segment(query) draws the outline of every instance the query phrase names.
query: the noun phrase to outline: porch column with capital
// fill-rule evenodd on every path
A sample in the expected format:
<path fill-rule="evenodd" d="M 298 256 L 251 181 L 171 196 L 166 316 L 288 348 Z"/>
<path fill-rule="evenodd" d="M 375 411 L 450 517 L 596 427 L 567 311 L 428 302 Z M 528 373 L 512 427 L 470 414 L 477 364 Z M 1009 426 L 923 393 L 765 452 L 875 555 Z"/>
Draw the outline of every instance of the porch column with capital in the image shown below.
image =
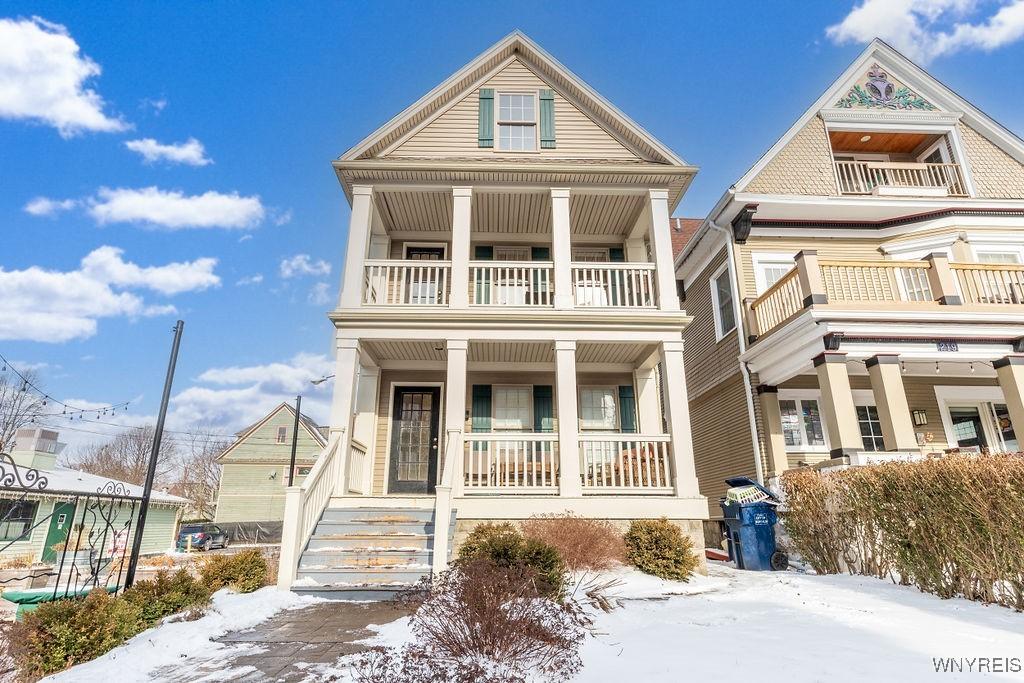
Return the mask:
<path fill-rule="evenodd" d="M 821 395 L 820 409 L 824 419 L 831 447 L 830 457 L 836 458 L 864 450 L 851 390 L 846 362 L 846 354 L 842 352 L 824 352 L 815 358 L 813 362 L 816 369 Z"/>
<path fill-rule="evenodd" d="M 555 341 L 556 369 L 556 386 L 558 419 L 559 481 L 560 495 L 564 497 L 582 497 L 582 486 L 580 465 L 576 365 L 576 341 Z"/>
<path fill-rule="evenodd" d="M 554 265 L 554 308 L 561 310 L 570 310 L 574 308 L 574 295 L 572 282 L 571 253 L 570 190 L 566 188 L 551 188 L 552 220 L 552 258 Z"/>
<path fill-rule="evenodd" d="M 451 253 L 451 281 L 449 295 L 449 307 L 453 309 L 467 309 L 469 305 L 469 272 L 471 229 L 471 213 L 472 187 L 453 187 L 453 215 Z"/>
<path fill-rule="evenodd" d="M 347 434 L 352 420 L 355 397 L 359 379 L 359 342 L 355 339 L 338 339 L 336 351 L 335 378 L 330 417 L 330 432 L 332 436 L 336 434 Z"/>
<path fill-rule="evenodd" d="M 770 385 L 759 385 L 756 390 L 759 397 L 764 425 L 764 441 L 768 465 L 770 469 L 770 474 L 778 475 L 789 468 L 784 435 L 777 387 Z"/>
<path fill-rule="evenodd" d="M 668 203 L 668 191 L 663 189 L 650 189 L 649 193 L 650 223 L 649 237 L 655 262 L 659 309 L 663 311 L 680 311 L 680 306 L 677 292 Z"/>
<path fill-rule="evenodd" d="M 866 362 L 883 436 L 883 443 L 886 451 L 920 451 L 916 439 L 897 354 L 879 354 L 869 358 Z"/>
<path fill-rule="evenodd" d="M 443 472 L 444 457 L 446 457 L 447 437 L 454 432 L 462 433 L 464 429 L 466 408 L 468 340 L 463 339 L 447 339 L 446 344 L 447 356 L 444 411 L 445 409 L 445 438 L 439 448 L 442 457 L 439 463 Z M 460 495 L 462 491 L 464 467 L 462 448 L 458 448 L 459 460 L 456 466 L 456 478 L 452 485 L 453 495 Z"/>
<path fill-rule="evenodd" d="M 364 271 L 364 262 L 367 256 L 372 217 L 372 186 L 355 185 L 352 189 L 352 205 L 339 304 L 339 308 L 358 308 L 362 302 Z"/>
<path fill-rule="evenodd" d="M 1009 355 L 992 363 L 996 370 L 1000 387 L 1003 393 L 1012 425 L 1019 440 L 1024 434 L 1024 355 Z"/>
<path fill-rule="evenodd" d="M 364 445 L 368 454 L 373 452 L 371 445 L 374 437 L 380 368 L 374 365 L 361 364 L 358 369 L 358 381 L 356 390 L 352 431 L 352 439 Z M 370 494 L 372 483 L 372 466 L 368 463 L 363 469 L 363 481 L 347 481 L 348 492 L 364 494 Z"/>
<path fill-rule="evenodd" d="M 691 433 L 688 399 L 684 366 L 683 341 L 661 342 L 661 361 L 664 374 L 662 378 L 665 402 L 664 410 L 669 434 L 671 438 L 675 490 L 678 497 L 695 497 L 700 495 L 696 472 Z"/>

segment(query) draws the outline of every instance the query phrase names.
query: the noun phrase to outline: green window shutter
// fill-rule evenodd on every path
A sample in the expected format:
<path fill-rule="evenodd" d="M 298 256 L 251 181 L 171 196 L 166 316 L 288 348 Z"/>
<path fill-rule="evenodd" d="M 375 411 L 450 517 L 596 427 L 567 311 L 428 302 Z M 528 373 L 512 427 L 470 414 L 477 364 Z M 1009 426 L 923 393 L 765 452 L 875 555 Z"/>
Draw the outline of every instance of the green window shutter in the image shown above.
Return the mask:
<path fill-rule="evenodd" d="M 625 260 L 624 250 L 621 248 L 609 248 L 609 260 L 612 262 L 624 262 Z"/>
<path fill-rule="evenodd" d="M 491 431 L 492 422 L 491 418 L 492 412 L 492 390 L 491 385 L 473 385 L 472 388 L 471 418 L 472 432 L 487 432 Z"/>
<path fill-rule="evenodd" d="M 479 91 L 479 115 L 478 146 L 481 148 L 494 148 L 494 90 L 489 88 L 481 88 Z"/>
<path fill-rule="evenodd" d="M 554 94 L 551 89 L 540 90 L 540 105 L 539 109 L 540 119 L 540 144 L 542 149 L 552 149 L 556 147 L 555 132 L 554 103 Z"/>
<path fill-rule="evenodd" d="M 550 247 L 531 247 L 531 260 L 536 261 L 550 261 Z"/>
<path fill-rule="evenodd" d="M 554 425 L 553 420 L 553 395 L 552 386 L 548 385 L 533 385 L 533 400 L 534 428 L 534 432 L 553 432 Z"/>
<path fill-rule="evenodd" d="M 479 246 L 479 245 L 474 248 L 474 260 L 493 260 L 493 246 Z"/>
<path fill-rule="evenodd" d="M 636 401 L 635 400 L 634 387 L 630 385 L 618 386 L 620 426 L 620 431 L 624 433 L 637 433 Z"/>

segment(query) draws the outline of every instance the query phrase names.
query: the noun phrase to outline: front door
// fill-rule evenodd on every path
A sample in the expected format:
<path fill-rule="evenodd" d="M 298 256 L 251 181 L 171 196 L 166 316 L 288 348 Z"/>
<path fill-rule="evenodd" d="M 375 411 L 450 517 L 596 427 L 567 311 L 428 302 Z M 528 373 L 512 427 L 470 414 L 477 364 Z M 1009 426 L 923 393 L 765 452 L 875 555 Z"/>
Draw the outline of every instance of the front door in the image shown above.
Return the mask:
<path fill-rule="evenodd" d="M 55 503 L 51 518 L 41 559 L 44 562 L 55 562 L 59 551 L 63 546 L 73 523 L 75 508 L 75 503 L 62 502 Z M 57 551 L 53 548 L 57 546 Z"/>
<path fill-rule="evenodd" d="M 388 493 L 433 493 L 436 485 L 438 465 L 438 452 L 440 387 L 417 387 L 401 386 L 395 388 L 394 401 L 392 408 L 389 478 Z"/>
<path fill-rule="evenodd" d="M 950 416 L 957 447 L 963 450 L 974 451 L 980 451 L 987 446 L 984 427 L 979 409 L 973 406 L 950 407 Z"/>

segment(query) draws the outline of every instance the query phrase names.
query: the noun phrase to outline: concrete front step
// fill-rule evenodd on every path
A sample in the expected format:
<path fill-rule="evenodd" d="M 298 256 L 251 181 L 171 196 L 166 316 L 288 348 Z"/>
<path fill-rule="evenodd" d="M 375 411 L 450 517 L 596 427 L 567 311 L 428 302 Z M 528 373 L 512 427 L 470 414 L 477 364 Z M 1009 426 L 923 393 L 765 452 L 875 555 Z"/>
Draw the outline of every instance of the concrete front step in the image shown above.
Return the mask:
<path fill-rule="evenodd" d="M 433 519 L 433 510 L 427 509 L 366 508 L 344 509 L 337 509 L 327 508 L 323 514 L 320 521 L 339 522 L 399 523 L 430 523 Z"/>
<path fill-rule="evenodd" d="M 430 575 L 431 570 L 429 566 L 416 567 L 410 566 L 402 568 L 354 568 L 350 569 L 340 568 L 299 568 L 296 576 L 298 583 L 302 584 L 304 579 L 311 580 L 317 584 L 324 585 L 331 585 L 336 584 L 347 585 L 351 584 L 377 586 L 390 586 L 396 584 L 413 584 L 425 577 Z"/>
<path fill-rule="evenodd" d="M 331 600 L 350 601 L 383 601 L 392 600 L 413 587 L 412 584 L 404 586 L 392 586 L 388 587 L 374 586 L 335 586 L 327 585 L 319 586 L 299 585 L 293 586 L 292 591 L 301 595 L 307 595 Z"/>
<path fill-rule="evenodd" d="M 433 536 L 425 534 L 390 534 L 386 535 L 367 533 L 360 534 L 331 534 L 315 536 L 311 538 L 307 546 L 307 551 L 324 551 L 328 549 L 337 549 L 343 551 L 362 551 L 411 549 L 412 550 L 430 550 L 433 546 Z"/>
<path fill-rule="evenodd" d="M 304 567 L 323 566 L 342 568 L 397 567 L 402 567 L 410 565 L 430 566 L 432 559 L 432 551 L 424 549 L 418 550 L 376 550 L 354 549 L 349 551 L 343 550 L 308 551 L 302 554 L 299 564 L 300 572 Z"/>
<path fill-rule="evenodd" d="M 322 520 L 317 523 L 313 534 L 314 538 L 325 535 L 339 535 L 362 534 L 366 535 L 419 534 L 432 534 L 434 530 L 433 521 L 383 521 L 379 522 L 369 521 L 338 521 Z"/>

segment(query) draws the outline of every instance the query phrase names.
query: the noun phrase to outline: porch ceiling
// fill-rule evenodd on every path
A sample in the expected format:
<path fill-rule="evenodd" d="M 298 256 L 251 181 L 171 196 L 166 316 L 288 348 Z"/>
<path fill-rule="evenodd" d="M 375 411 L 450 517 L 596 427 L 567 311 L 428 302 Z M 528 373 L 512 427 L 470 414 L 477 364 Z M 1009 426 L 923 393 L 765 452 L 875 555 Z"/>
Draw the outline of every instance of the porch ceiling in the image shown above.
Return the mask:
<path fill-rule="evenodd" d="M 553 341 L 470 341 L 467 358 L 470 363 L 552 364 L 556 362 Z M 362 344 L 365 351 L 380 365 L 395 361 L 445 362 L 447 356 L 444 341 L 414 340 L 364 340 Z M 612 343 L 582 342 L 577 345 L 576 360 L 578 364 L 597 365 L 604 364 L 621 366 L 626 365 L 636 366 L 648 359 L 656 350 L 656 344 L 616 342 Z"/>

